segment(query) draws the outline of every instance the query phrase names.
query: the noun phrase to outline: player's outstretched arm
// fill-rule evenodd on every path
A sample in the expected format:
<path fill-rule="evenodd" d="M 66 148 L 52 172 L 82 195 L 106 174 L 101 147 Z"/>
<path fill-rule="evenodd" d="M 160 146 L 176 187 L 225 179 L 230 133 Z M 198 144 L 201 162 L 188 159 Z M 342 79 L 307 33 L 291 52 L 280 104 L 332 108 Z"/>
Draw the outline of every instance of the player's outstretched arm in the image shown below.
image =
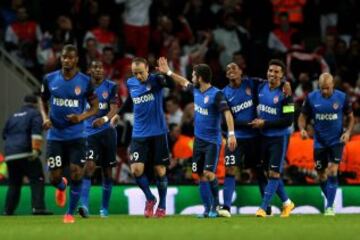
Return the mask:
<path fill-rule="evenodd" d="M 173 79 L 175 83 L 176 83 L 183 87 L 187 87 L 190 82 L 185 78 L 171 71 L 168 65 L 167 59 L 164 57 L 160 57 L 158 60 L 158 67 L 157 69 L 162 73 L 167 75 Z"/>
<path fill-rule="evenodd" d="M 352 109 L 351 105 L 347 99 L 344 105 L 344 113 L 345 113 L 347 117 L 348 125 L 345 132 L 342 134 L 341 139 L 342 142 L 346 143 L 349 141 L 351 134 L 351 133 L 353 129 L 355 124 L 355 120 Z"/>
<path fill-rule="evenodd" d="M 306 139 L 309 138 L 308 134 L 306 130 L 306 127 L 307 115 L 303 113 L 300 113 L 300 114 L 297 121 L 300 132 L 302 139 Z"/>
<path fill-rule="evenodd" d="M 228 130 L 228 137 L 227 141 L 228 147 L 230 151 L 234 151 L 236 147 L 236 143 L 237 145 L 234 129 L 234 121 L 233 116 L 230 110 L 225 110 L 224 113 L 225 118 Z"/>

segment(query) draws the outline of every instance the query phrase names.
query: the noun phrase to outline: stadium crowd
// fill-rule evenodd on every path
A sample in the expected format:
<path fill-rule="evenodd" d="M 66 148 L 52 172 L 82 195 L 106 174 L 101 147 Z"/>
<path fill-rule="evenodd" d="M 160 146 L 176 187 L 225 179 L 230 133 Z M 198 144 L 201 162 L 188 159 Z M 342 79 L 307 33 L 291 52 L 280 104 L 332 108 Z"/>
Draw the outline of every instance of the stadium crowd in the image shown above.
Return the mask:
<path fill-rule="evenodd" d="M 192 66 L 201 63 L 207 63 L 213 71 L 213 85 L 222 89 L 228 82 L 225 75 L 225 66 L 231 61 L 236 62 L 247 76 L 265 77 L 268 60 L 275 57 L 285 60 L 287 67 L 287 79 L 292 85 L 296 105 L 298 110 L 307 94 L 317 88 L 317 79 L 322 72 L 329 72 L 334 75 L 336 87 L 349 95 L 356 119 L 356 124 L 351 140 L 345 147 L 343 160 L 340 166 L 340 179 L 341 183 L 360 184 L 360 79 L 360 2 L 353 0 L 338 1 L 334 0 L 186 0 L 55 0 L 51 1 L 39 0 L 9 0 L 1 2 L 0 21 L 0 35 L 3 40 L 3 46 L 41 81 L 43 75 L 60 67 L 59 56 L 64 44 L 73 44 L 78 47 L 80 55 L 80 68 L 85 73 L 92 60 L 101 60 L 104 65 L 107 78 L 117 82 L 119 95 L 123 101 L 127 98 L 126 80 L 131 74 L 131 61 L 135 56 L 146 57 L 154 70 L 159 56 L 166 56 L 170 66 L 175 72 L 191 79 Z M 167 93 L 164 105 L 167 115 L 172 156 L 169 168 L 169 183 L 194 183 L 194 177 L 191 170 L 194 108 L 192 96 L 174 85 Z M 312 139 L 302 140 L 296 125 L 290 139 L 284 178 L 287 184 L 317 183 L 317 176 L 314 167 Z M 118 128 L 118 154 L 119 164 L 114 173 L 117 183 L 134 183 L 128 163 L 128 150 L 131 134 L 131 113 L 126 113 Z M 255 175 L 249 169 L 242 169 L 236 180 L 242 183 L 256 183 Z M 222 148 L 217 174 L 221 182 L 225 175 L 224 152 Z M 311 124 L 307 130 L 312 131 Z"/>

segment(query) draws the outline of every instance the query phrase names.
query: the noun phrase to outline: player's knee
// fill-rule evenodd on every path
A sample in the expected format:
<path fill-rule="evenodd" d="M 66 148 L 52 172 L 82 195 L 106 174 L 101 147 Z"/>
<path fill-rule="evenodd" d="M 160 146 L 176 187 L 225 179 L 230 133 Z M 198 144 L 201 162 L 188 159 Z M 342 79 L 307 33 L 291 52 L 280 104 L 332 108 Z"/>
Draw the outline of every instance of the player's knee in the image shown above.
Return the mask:
<path fill-rule="evenodd" d="M 59 175 L 54 175 L 50 174 L 49 178 L 50 182 L 53 186 L 57 186 L 62 180 L 62 177 Z"/>
<path fill-rule="evenodd" d="M 331 176 L 337 176 L 338 170 L 338 164 L 332 163 L 330 163 L 328 167 L 328 175 Z"/>
<path fill-rule="evenodd" d="M 112 168 L 108 167 L 104 169 L 103 168 L 103 173 L 104 179 L 112 179 Z"/>
<path fill-rule="evenodd" d="M 143 174 L 144 170 L 144 168 L 143 167 L 136 164 L 132 164 L 131 167 L 131 171 L 133 175 L 133 176 L 138 177 L 139 177 Z"/>
<path fill-rule="evenodd" d="M 280 173 L 272 170 L 270 170 L 268 174 L 269 176 L 269 178 L 280 178 Z"/>
<path fill-rule="evenodd" d="M 317 171 L 318 177 L 320 182 L 323 182 L 327 180 L 327 175 L 325 170 L 320 170 L 322 171 Z"/>
<path fill-rule="evenodd" d="M 88 177 L 92 177 L 95 171 L 96 167 L 96 166 L 95 162 L 91 161 L 88 161 L 85 166 L 84 171 L 84 175 Z"/>
<path fill-rule="evenodd" d="M 227 167 L 225 171 L 226 171 L 226 175 L 235 175 L 236 173 L 236 167 L 234 166 L 230 166 L 228 167 Z"/>
<path fill-rule="evenodd" d="M 166 167 L 161 165 L 157 165 L 159 166 L 155 166 L 154 168 L 156 176 L 161 177 L 163 177 L 166 173 Z"/>

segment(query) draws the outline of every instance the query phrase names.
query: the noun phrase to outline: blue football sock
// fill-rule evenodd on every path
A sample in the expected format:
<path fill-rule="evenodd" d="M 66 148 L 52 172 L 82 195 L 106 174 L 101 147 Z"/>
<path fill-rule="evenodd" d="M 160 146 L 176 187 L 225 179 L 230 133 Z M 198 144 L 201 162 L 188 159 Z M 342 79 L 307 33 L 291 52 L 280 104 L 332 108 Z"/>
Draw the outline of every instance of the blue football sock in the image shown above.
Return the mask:
<path fill-rule="evenodd" d="M 260 207 L 264 210 L 266 210 L 270 203 L 278 187 L 279 183 L 279 179 L 271 178 L 270 178 L 264 192 L 264 195 L 262 203 Z"/>
<path fill-rule="evenodd" d="M 282 202 L 283 203 L 290 199 L 289 198 L 285 190 L 285 188 L 284 183 L 282 179 L 279 179 L 279 182 L 278 187 L 276 191 L 277 195 L 278 195 Z"/>
<path fill-rule="evenodd" d="M 219 206 L 219 190 L 218 181 L 216 177 L 215 178 L 215 179 L 211 181 L 209 181 L 210 190 L 212 195 L 212 200 L 213 198 L 212 204 L 213 210 L 216 210 L 216 207 Z"/>
<path fill-rule="evenodd" d="M 224 206 L 230 209 L 232 201 L 232 197 L 235 190 L 235 184 L 236 186 L 235 180 L 235 176 L 231 175 L 226 175 L 225 178 L 224 183 L 223 194 L 224 202 Z"/>
<path fill-rule="evenodd" d="M 109 206 L 110 196 L 111 198 L 112 188 L 113 182 L 111 178 L 104 178 L 102 184 L 102 200 L 101 209 L 105 209 L 108 210 Z"/>
<path fill-rule="evenodd" d="M 157 177 L 156 182 L 159 195 L 159 203 L 158 207 L 164 209 L 166 209 L 166 200 L 167 190 L 168 182 L 166 174 L 165 176 L 159 177 Z"/>
<path fill-rule="evenodd" d="M 66 185 L 62 177 L 60 184 L 59 182 L 57 185 L 54 186 L 61 191 L 64 191 L 66 189 Z"/>
<path fill-rule="evenodd" d="M 333 207 L 333 206 L 335 199 L 337 188 L 338 187 L 338 183 L 337 176 L 330 176 L 328 177 L 327 186 L 327 207 Z"/>
<path fill-rule="evenodd" d="M 82 181 L 82 184 L 80 198 L 80 205 L 84 205 L 88 210 L 89 208 L 89 194 L 91 186 L 91 178 L 87 177 L 84 177 Z"/>
<path fill-rule="evenodd" d="M 155 198 L 151 192 L 149 185 L 149 182 L 147 177 L 144 174 L 139 177 L 135 177 L 137 185 L 139 186 L 145 195 L 147 201 L 154 200 Z"/>
<path fill-rule="evenodd" d="M 73 215 L 77 207 L 79 199 L 80 199 L 81 185 L 81 180 L 79 181 L 71 181 L 70 188 L 70 196 L 69 205 L 68 207 L 67 214 L 69 214 Z"/>
<path fill-rule="evenodd" d="M 265 189 L 267 185 L 268 181 L 265 175 L 262 167 L 257 167 L 256 173 L 257 173 L 258 184 L 261 195 L 262 199 L 263 198 Z"/>
<path fill-rule="evenodd" d="M 212 203 L 212 194 L 211 192 L 209 183 L 206 181 L 200 181 L 199 185 L 200 195 L 206 212 L 208 213 L 210 211 Z"/>
<path fill-rule="evenodd" d="M 327 199 L 327 191 L 326 187 L 327 185 L 327 181 L 320 181 L 320 187 L 322 192 Z"/>

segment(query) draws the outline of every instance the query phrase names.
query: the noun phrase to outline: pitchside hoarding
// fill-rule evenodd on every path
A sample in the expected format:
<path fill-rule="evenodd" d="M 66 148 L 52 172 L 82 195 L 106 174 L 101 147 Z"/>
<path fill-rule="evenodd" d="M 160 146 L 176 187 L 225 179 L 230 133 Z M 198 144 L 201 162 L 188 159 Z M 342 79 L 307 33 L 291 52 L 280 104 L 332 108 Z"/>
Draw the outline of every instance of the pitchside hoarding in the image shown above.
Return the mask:
<path fill-rule="evenodd" d="M 171 215 L 174 214 L 201 214 L 203 210 L 197 186 L 169 186 L 167 198 L 167 213 Z M 139 215 L 143 214 L 144 204 L 145 199 L 140 189 L 134 186 L 114 186 L 113 193 L 110 204 L 110 214 L 122 214 Z M 293 202 L 297 205 L 293 213 L 300 214 L 318 214 L 323 212 L 325 201 L 320 191 L 320 188 L 316 186 L 290 186 L 285 188 Z M 231 211 L 235 214 L 254 214 L 261 201 L 257 186 L 238 186 L 234 195 Z M 335 208 L 337 213 L 360 213 L 360 186 L 341 186 L 337 191 Z M 31 203 L 30 188 L 27 186 L 22 189 L 22 196 L 16 214 L 27 214 L 31 213 Z M 91 188 L 90 207 L 91 214 L 98 214 L 101 200 L 101 187 L 96 186 Z M 57 214 L 63 214 L 65 210 L 55 206 L 54 199 L 55 188 L 48 186 L 46 188 L 46 201 L 48 209 L 52 210 Z M 7 186 L 0 186 L 0 209 L 4 206 Z M 280 212 L 281 203 L 276 196 L 273 200 L 273 210 L 275 214 Z M 157 197 L 157 191 L 155 187 L 152 190 Z M 220 200 L 222 203 L 222 190 L 220 193 Z"/>

